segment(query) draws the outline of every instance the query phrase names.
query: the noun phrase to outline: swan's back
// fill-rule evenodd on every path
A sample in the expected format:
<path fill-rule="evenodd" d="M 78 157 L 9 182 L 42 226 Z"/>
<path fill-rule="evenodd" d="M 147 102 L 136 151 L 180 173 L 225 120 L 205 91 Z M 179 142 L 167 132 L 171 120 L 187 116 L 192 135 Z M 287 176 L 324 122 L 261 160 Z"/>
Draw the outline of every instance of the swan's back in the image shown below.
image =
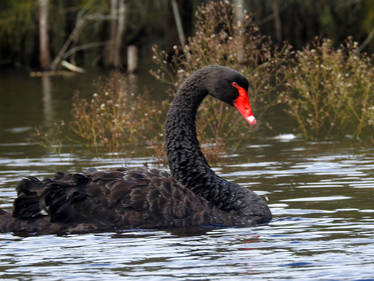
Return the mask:
<path fill-rule="evenodd" d="M 13 218 L 11 219 L 4 214 L 0 216 L 0 223 L 5 231 L 32 233 L 78 233 L 135 228 L 183 227 L 196 225 L 231 225 L 229 215 L 213 206 L 205 199 L 197 195 L 180 184 L 166 172 L 160 170 L 130 169 L 121 168 L 104 171 L 96 171 L 85 174 L 67 174 L 59 173 L 52 179 L 46 179 L 42 181 L 34 177 L 30 177 L 21 181 L 17 188 L 18 196 L 14 203 Z M 1 222 L 7 219 L 7 223 Z"/>
<path fill-rule="evenodd" d="M 195 117 L 198 107 L 208 93 L 237 109 L 250 124 L 255 124 L 255 119 L 252 113 L 247 92 L 249 84 L 247 79 L 239 73 L 229 68 L 217 65 L 212 65 L 196 70 L 183 84 L 177 93 L 167 116 L 165 135 L 168 160 L 173 178 L 168 173 L 158 170 L 128 169 L 114 169 L 102 172 L 92 171 L 85 174 L 68 174 L 58 173 L 54 179 L 39 180 L 33 177 L 25 178 L 17 188 L 18 196 L 14 204 L 13 216 L 0 209 L 0 232 L 50 233 L 108 231 L 130 228 L 146 228 L 179 227 L 211 225 L 230 226 L 247 226 L 271 221 L 271 211 L 264 201 L 252 191 L 233 183 L 228 182 L 216 175 L 207 162 L 200 149 L 196 134 Z"/>

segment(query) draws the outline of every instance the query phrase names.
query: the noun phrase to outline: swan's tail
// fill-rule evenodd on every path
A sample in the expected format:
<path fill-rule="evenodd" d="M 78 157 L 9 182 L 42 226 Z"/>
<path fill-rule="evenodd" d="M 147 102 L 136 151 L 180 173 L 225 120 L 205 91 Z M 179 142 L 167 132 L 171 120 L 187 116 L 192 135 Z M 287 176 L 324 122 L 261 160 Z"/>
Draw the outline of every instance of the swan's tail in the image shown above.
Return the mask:
<path fill-rule="evenodd" d="M 50 233 L 44 230 L 49 230 L 48 225 L 52 231 L 51 233 L 57 233 L 59 229 L 55 227 L 54 229 L 46 216 L 41 216 L 37 218 L 33 218 L 28 220 L 26 220 L 15 217 L 10 213 L 4 210 L 0 209 L 0 233 L 9 233 L 9 232 L 22 235 L 27 234 L 35 234 L 44 232 L 46 233 Z"/>
<path fill-rule="evenodd" d="M 11 214 L 1 209 L 0 210 L 0 233 L 10 232 L 10 226 L 14 220 L 14 219 Z"/>

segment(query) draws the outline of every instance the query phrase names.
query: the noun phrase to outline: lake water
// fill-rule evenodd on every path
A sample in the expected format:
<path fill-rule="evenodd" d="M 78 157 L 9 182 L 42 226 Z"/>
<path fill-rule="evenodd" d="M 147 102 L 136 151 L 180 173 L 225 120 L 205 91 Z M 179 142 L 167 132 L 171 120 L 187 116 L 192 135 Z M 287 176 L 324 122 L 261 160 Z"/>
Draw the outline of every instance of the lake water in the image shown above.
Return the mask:
<path fill-rule="evenodd" d="M 269 225 L 247 228 L 208 228 L 164 230 L 127 230 L 120 233 L 105 233 L 80 235 L 21 237 L 10 234 L 0 234 L 0 279 L 34 280 L 133 280 L 138 277 L 142 280 L 283 280 L 287 279 L 306 280 L 374 280 L 374 148 L 361 146 L 348 142 L 307 142 L 290 135 L 281 135 L 274 137 L 259 137 L 250 140 L 239 149 L 225 157 L 222 162 L 214 166 L 217 173 L 229 180 L 250 188 L 266 198 L 275 218 Z M 52 78 L 49 86 L 39 78 L 29 78 L 23 75 L 1 75 L 0 117 L 0 208 L 11 209 L 17 182 L 24 176 L 50 177 L 57 170 L 67 172 L 81 171 L 89 167 L 105 168 L 119 166 L 153 166 L 154 160 L 150 157 L 125 157 L 116 158 L 106 157 L 95 158 L 91 155 L 57 154 L 48 152 L 31 142 L 28 137 L 32 127 L 60 118 L 69 118 L 71 93 L 76 89 L 89 93 L 92 89 L 92 75 Z"/>

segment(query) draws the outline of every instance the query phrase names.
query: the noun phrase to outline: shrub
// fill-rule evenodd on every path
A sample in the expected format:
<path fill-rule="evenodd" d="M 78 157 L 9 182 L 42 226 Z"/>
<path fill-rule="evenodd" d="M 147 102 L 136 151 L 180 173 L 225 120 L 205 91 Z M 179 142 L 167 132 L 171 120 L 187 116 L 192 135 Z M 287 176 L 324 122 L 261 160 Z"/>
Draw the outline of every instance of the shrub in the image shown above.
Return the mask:
<path fill-rule="evenodd" d="M 92 95 L 91 99 L 82 98 L 77 94 L 73 96 L 72 111 L 72 121 L 67 124 L 63 122 L 56 124 L 52 132 L 45 132 L 40 129 L 35 131 L 34 136 L 40 143 L 46 146 L 51 146 L 51 141 L 58 146 L 65 144 L 75 143 L 88 148 L 92 151 L 97 153 L 118 152 L 126 150 L 139 144 L 143 146 L 148 142 L 152 143 L 153 136 L 159 134 L 163 123 L 163 115 L 165 110 L 160 109 L 160 105 L 149 98 L 146 93 L 139 95 L 135 95 L 131 88 L 131 83 L 125 75 L 116 72 L 111 74 L 107 80 L 103 83 L 99 84 L 97 92 Z"/>
<path fill-rule="evenodd" d="M 182 48 L 174 47 L 174 54 L 170 56 L 164 51 L 159 51 L 157 47 L 153 48 L 154 54 L 153 59 L 157 66 L 152 73 L 157 79 L 166 83 L 170 86 L 169 94 L 176 92 L 178 87 L 186 77 L 199 68 L 211 64 L 218 64 L 230 67 L 244 74 L 250 81 L 249 97 L 254 109 L 254 114 L 261 120 L 261 115 L 277 103 L 277 92 L 284 78 L 281 71 L 281 66 L 286 63 L 290 53 L 290 48 L 287 44 L 281 49 L 274 48 L 270 39 L 260 34 L 259 29 L 253 22 L 251 16 L 245 12 L 243 22 L 239 25 L 235 19 L 233 4 L 221 1 L 219 2 L 211 2 L 199 8 L 196 15 L 195 33 L 193 37 L 189 38 L 188 43 Z M 214 143 L 218 148 L 209 147 L 217 153 L 219 147 L 224 148 L 229 137 L 244 138 L 248 136 L 250 128 L 244 119 L 240 118 L 234 110 L 212 98 L 207 98 L 199 110 L 198 125 L 198 132 L 201 143 Z"/>
<path fill-rule="evenodd" d="M 98 90 L 89 101 L 76 95 L 73 100 L 72 122 L 56 127 L 61 134 L 55 138 L 57 144 L 74 142 L 87 147 L 94 152 L 112 152 L 124 150 L 130 146 L 138 143 L 150 145 L 158 158 L 164 159 L 163 145 L 164 141 L 163 135 L 165 118 L 172 95 L 187 76 L 199 68 L 211 64 L 221 64 L 237 70 L 244 74 L 250 81 L 249 95 L 256 116 L 261 120 L 260 115 L 277 103 L 278 92 L 284 78 L 280 67 L 285 64 L 290 54 L 290 47 L 286 45 L 280 49 L 274 48 L 270 39 L 260 34 L 259 29 L 252 21 L 252 17 L 248 13 L 244 13 L 244 19 L 240 25 L 235 19 L 233 5 L 225 2 L 211 2 L 199 9 L 196 15 L 195 35 L 188 40 L 188 44 L 182 48 L 174 47 L 175 53 L 170 57 L 164 52 L 154 48 L 154 60 L 157 66 L 153 73 L 156 78 L 166 83 L 170 86 L 161 103 L 152 102 L 142 95 L 134 95 L 126 82 L 126 78 L 117 73 L 112 75 Z M 202 144 L 202 148 L 209 161 L 217 160 L 219 155 L 225 151 L 227 140 L 234 136 L 238 144 L 240 140 L 248 137 L 250 128 L 245 120 L 234 110 L 212 98 L 207 98 L 199 111 L 198 121 L 198 134 Z M 51 135 L 40 131 L 36 133 L 41 143 L 47 143 Z M 73 136 L 66 135 L 67 128 L 74 132 Z"/>
<path fill-rule="evenodd" d="M 369 138 L 374 142 L 374 70 L 371 60 L 367 55 L 358 53 L 357 46 L 350 38 L 340 48 L 334 48 L 330 40 L 317 40 L 302 50 L 294 53 L 286 43 L 282 48 L 274 47 L 270 39 L 260 34 L 259 30 L 248 13 L 244 13 L 244 18 L 240 25 L 235 19 L 233 5 L 225 2 L 211 2 L 199 9 L 196 15 L 195 34 L 183 48 L 174 47 L 174 54 L 170 55 L 154 47 L 154 59 L 156 66 L 152 73 L 159 80 L 169 84 L 169 89 L 161 102 L 153 101 L 144 94 L 134 95 L 127 77 L 117 73 L 111 75 L 108 79 L 89 100 L 75 96 L 73 101 L 72 120 L 69 124 L 62 123 L 54 128 L 52 134 L 38 130 L 35 135 L 43 145 L 50 145 L 51 139 L 57 148 L 67 142 L 81 144 L 96 152 L 120 152 L 138 144 L 151 146 L 159 159 L 164 159 L 164 125 L 166 113 L 172 96 L 185 78 L 200 67 L 211 64 L 221 64 L 240 71 L 249 79 L 250 84 L 249 95 L 260 124 L 264 113 L 271 113 L 276 109 L 286 106 L 288 115 L 296 120 L 299 129 L 306 138 L 313 139 L 334 138 L 349 134 L 358 138 Z M 227 142 L 231 138 L 236 137 L 236 144 L 248 137 L 250 128 L 245 120 L 234 110 L 212 98 L 206 98 L 199 111 L 198 121 L 198 133 L 202 148 L 209 161 L 217 160 L 218 156 L 225 151 Z M 270 123 L 268 127 L 276 127 Z M 73 135 L 65 132 L 72 131 Z"/>
<path fill-rule="evenodd" d="M 336 138 L 348 134 L 358 138 L 373 138 L 374 134 L 374 70 L 371 60 L 367 55 L 358 53 L 357 44 L 350 39 L 338 48 L 334 48 L 331 41 L 327 39 L 323 40 L 316 39 L 313 43 L 302 50 L 297 52 L 294 59 L 293 66 L 286 69 L 287 75 L 286 89 L 282 95 L 282 100 L 288 107 L 289 115 L 295 118 L 305 138 L 312 139 Z"/>

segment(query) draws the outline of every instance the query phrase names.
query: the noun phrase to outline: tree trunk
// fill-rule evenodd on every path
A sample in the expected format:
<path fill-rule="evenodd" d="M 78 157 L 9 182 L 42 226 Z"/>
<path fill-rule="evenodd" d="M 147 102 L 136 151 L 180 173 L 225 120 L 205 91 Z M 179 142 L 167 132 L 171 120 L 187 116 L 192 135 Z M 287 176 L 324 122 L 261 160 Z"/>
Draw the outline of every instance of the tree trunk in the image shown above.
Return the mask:
<path fill-rule="evenodd" d="M 49 42 L 48 29 L 48 9 L 49 5 L 48 0 L 38 0 L 39 8 L 39 37 L 40 59 L 40 64 L 42 69 L 45 70 L 50 68 Z"/>
<path fill-rule="evenodd" d="M 117 27 L 117 32 L 115 37 L 113 53 L 114 55 L 113 62 L 113 66 L 117 68 L 121 68 L 123 61 L 123 54 L 122 50 L 124 38 L 124 35 L 126 27 L 126 16 L 128 7 L 127 6 L 127 1 L 125 0 L 119 0 L 118 18 Z"/>
<path fill-rule="evenodd" d="M 178 33 L 179 40 L 182 47 L 184 47 L 185 43 L 185 37 L 183 29 L 182 22 L 180 15 L 178 6 L 176 2 L 176 0 L 173 0 L 171 1 L 173 13 L 176 24 L 177 29 Z"/>
<path fill-rule="evenodd" d="M 133 73 L 137 71 L 138 67 L 138 51 L 136 46 L 134 45 L 129 45 L 127 49 L 127 69 L 128 73 Z"/>
<path fill-rule="evenodd" d="M 111 0 L 110 3 L 110 13 L 109 34 L 109 44 L 106 46 L 105 51 L 105 65 L 108 66 L 112 66 L 114 61 L 114 54 L 113 50 L 115 49 L 115 40 L 117 32 L 118 13 L 118 9 L 119 3 L 118 5 L 118 0 Z"/>
<path fill-rule="evenodd" d="M 274 17 L 274 21 L 276 34 L 276 38 L 279 43 L 282 39 L 282 29 L 280 17 L 279 3 L 278 0 L 273 0 L 272 2 L 272 6 Z"/>
<path fill-rule="evenodd" d="M 244 13 L 243 0 L 234 0 L 234 14 L 237 27 L 238 37 L 239 38 L 243 38 L 242 35 L 244 31 L 243 28 Z M 239 64 L 240 63 L 242 63 L 244 59 L 244 45 L 243 48 L 238 51 L 238 56 L 237 56 Z M 245 44 L 245 42 L 241 42 L 244 44 Z"/>
<path fill-rule="evenodd" d="M 244 17 L 244 13 L 243 0 L 234 0 L 234 12 L 236 23 L 238 26 L 242 26 L 243 21 Z"/>

